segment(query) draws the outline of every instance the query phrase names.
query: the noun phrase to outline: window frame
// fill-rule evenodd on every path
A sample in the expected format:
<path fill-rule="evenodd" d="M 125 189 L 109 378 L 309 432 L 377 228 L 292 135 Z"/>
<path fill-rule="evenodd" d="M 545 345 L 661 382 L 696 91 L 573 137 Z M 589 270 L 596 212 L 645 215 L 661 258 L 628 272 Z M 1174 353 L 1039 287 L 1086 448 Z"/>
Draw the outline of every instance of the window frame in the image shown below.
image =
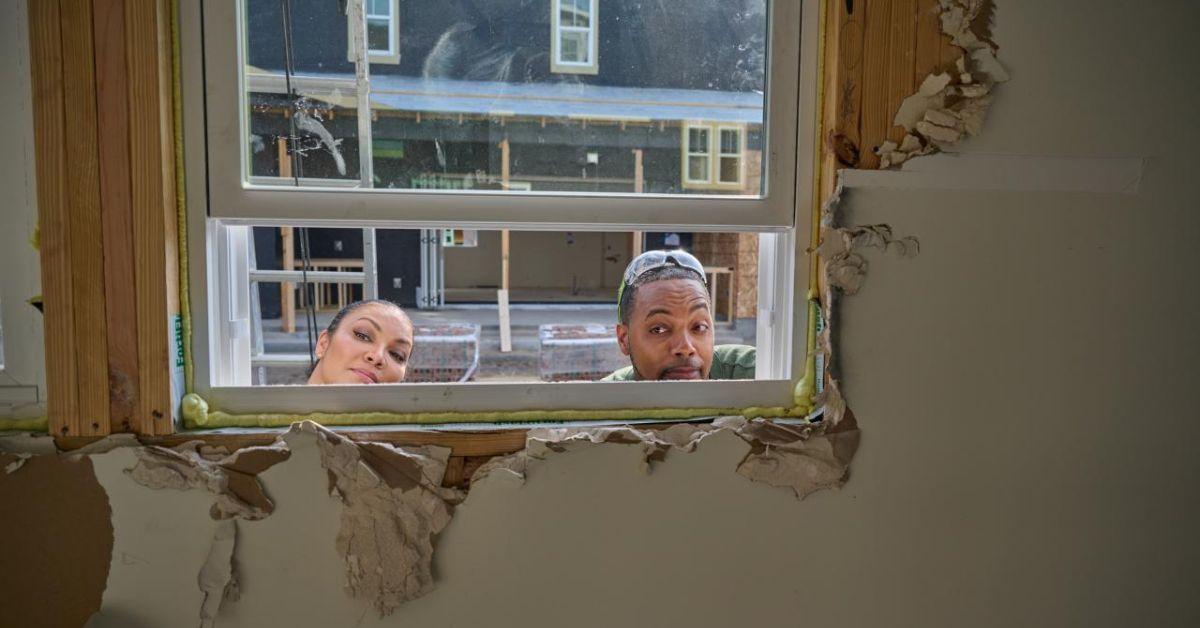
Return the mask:
<path fill-rule="evenodd" d="M 388 18 L 388 31 L 389 49 L 385 51 L 374 51 L 369 46 L 369 36 L 367 40 L 367 55 L 370 63 L 387 64 L 398 64 L 400 60 L 399 23 L 399 0 L 386 0 L 391 8 L 391 14 Z M 349 9 L 347 15 L 347 60 L 351 62 L 355 61 L 353 46 L 354 32 Z M 366 10 L 370 0 L 366 0 L 363 4 L 364 9 L 363 13 L 364 25 L 366 25 L 372 17 Z"/>
<path fill-rule="evenodd" d="M 760 214 L 732 225 L 716 218 L 738 204 L 726 198 L 695 195 L 678 198 L 577 196 L 569 205 L 580 214 L 561 215 L 563 193 L 543 195 L 488 194 L 492 210 L 506 213 L 502 218 L 481 211 L 462 216 L 438 217 L 447 204 L 472 193 L 411 195 L 430 206 L 425 212 L 406 212 L 401 220 L 372 210 L 376 199 L 363 199 L 336 221 L 310 213 L 252 212 L 231 216 L 219 208 L 258 201 L 265 192 L 247 184 L 225 189 L 214 173 L 222 164 L 222 148 L 246 151 L 240 135 L 241 114 L 215 121 L 214 101 L 234 97 L 228 81 L 214 86 L 204 71 L 238 56 L 227 46 L 213 58 L 200 35 L 212 33 L 211 21 L 241 8 L 242 3 L 206 1 L 180 4 L 185 167 L 187 176 L 189 288 L 193 334 L 194 390 L 213 407 L 232 414 L 385 411 L 399 413 L 460 412 L 509 412 L 533 410 L 649 410 L 667 407 L 695 410 L 700 417 L 713 408 L 793 407 L 795 383 L 803 374 L 808 351 L 803 341 L 808 311 L 804 304 L 809 287 L 809 256 L 801 244 L 809 241 L 817 123 L 818 0 L 771 3 L 786 15 L 795 15 L 793 39 L 799 31 L 802 49 L 787 81 L 788 63 L 771 66 L 771 83 L 785 90 L 766 102 L 766 118 L 775 132 L 788 131 L 771 149 L 768 177 L 777 202 L 782 196 L 789 213 L 788 225 L 764 224 Z M 759 337 L 773 338 L 771 344 L 758 343 L 759 372 L 781 373 L 781 378 L 746 381 L 505 384 L 405 384 L 401 386 L 224 386 L 215 368 L 222 350 L 212 326 L 237 323 L 222 319 L 232 305 L 211 278 L 229 272 L 228 258 L 217 254 L 224 226 L 268 225 L 345 226 L 351 220 L 355 225 L 397 228 L 438 228 L 452 224 L 461 229 L 622 230 L 759 231 Z M 336 192 L 318 188 L 269 192 L 278 195 L 272 206 L 287 205 L 300 196 L 313 195 L 328 204 Z M 657 222 L 633 219 L 626 201 L 634 201 L 660 215 Z M 787 36 L 776 21 L 769 20 L 771 58 Z M 789 83 L 795 108 L 786 112 L 775 102 L 786 101 Z M 234 62 L 235 88 L 240 88 L 243 68 Z M 682 209 L 694 215 L 692 220 L 671 219 Z M 546 220 L 550 205 L 560 208 L 556 220 Z M 593 216 L 607 209 L 621 220 Z M 619 402 L 614 402 L 613 385 L 621 385 Z"/>
<path fill-rule="evenodd" d="M 551 0 L 550 4 L 551 12 L 551 72 L 567 74 L 587 74 L 594 75 L 599 73 L 599 35 L 598 10 L 599 0 L 588 0 L 590 4 L 589 27 L 566 26 L 561 24 L 561 13 L 563 0 Z M 587 32 L 588 62 L 563 61 L 562 56 L 563 50 L 562 39 L 564 32 Z"/>

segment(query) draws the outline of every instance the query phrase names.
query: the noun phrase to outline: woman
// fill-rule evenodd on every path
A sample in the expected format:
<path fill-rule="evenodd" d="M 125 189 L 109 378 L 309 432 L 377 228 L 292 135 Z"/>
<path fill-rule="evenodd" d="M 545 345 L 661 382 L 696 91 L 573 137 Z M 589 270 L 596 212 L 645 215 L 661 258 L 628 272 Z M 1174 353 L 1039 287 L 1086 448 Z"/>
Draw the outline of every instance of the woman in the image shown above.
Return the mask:
<path fill-rule="evenodd" d="M 317 360 L 310 373 L 308 385 L 332 384 L 363 384 L 396 383 L 403 381 L 413 346 L 414 330 L 411 320 L 397 304 L 383 300 L 369 300 L 350 303 L 334 317 L 326 330 L 320 332 L 315 350 Z"/>

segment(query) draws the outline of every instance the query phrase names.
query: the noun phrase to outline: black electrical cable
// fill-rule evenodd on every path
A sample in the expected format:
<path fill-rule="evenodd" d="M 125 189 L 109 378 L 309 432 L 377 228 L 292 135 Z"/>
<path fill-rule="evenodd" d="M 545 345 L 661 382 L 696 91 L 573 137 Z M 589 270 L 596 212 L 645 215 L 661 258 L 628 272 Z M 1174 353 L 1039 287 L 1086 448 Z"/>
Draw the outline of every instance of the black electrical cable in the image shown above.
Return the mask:
<path fill-rule="evenodd" d="M 303 172 L 303 155 L 299 148 L 299 140 L 295 119 L 300 109 L 299 99 L 292 83 L 292 77 L 295 72 L 293 46 L 293 25 L 291 0 L 281 0 L 281 9 L 285 63 L 285 86 L 290 103 L 289 128 L 289 143 L 293 164 L 292 173 L 294 186 L 299 187 Z M 315 366 L 316 318 L 314 286 L 308 281 L 308 272 L 311 267 L 308 229 L 301 226 L 299 230 L 302 265 L 302 274 L 300 288 L 304 297 L 306 321 L 306 330 L 310 367 Z"/>
<path fill-rule="evenodd" d="M 304 294 L 308 348 L 310 367 L 316 364 L 315 351 L 316 330 L 315 287 L 307 280 L 307 273 L 311 266 L 309 235 L 308 229 L 300 226 L 299 232 L 302 266 L 302 279 L 301 284 Z"/>

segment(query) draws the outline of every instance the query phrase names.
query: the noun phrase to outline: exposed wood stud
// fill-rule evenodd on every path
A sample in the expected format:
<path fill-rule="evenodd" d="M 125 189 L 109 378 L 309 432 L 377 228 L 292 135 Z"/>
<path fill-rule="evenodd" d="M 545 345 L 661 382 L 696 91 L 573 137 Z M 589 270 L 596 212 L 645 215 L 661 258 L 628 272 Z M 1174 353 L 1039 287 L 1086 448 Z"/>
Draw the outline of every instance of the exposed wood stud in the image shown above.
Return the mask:
<path fill-rule="evenodd" d="M 137 309 L 139 375 L 139 397 L 134 429 L 141 434 L 171 433 L 172 402 L 170 383 L 171 354 L 168 321 L 171 298 L 168 272 L 173 277 L 177 268 L 172 263 L 175 244 L 169 235 L 174 229 L 174 159 L 170 93 L 169 38 L 165 0 L 144 1 L 126 4 L 126 38 L 130 119 L 138 122 L 131 125 L 129 133 L 134 224 L 134 250 Z"/>
<path fill-rule="evenodd" d="M 69 419 L 72 433 L 81 435 L 108 434 L 110 430 L 109 375 L 105 304 L 103 222 L 101 213 L 98 129 L 95 72 L 94 27 L 91 0 L 61 0 L 59 4 L 61 13 L 64 103 L 69 105 L 65 119 L 66 144 L 62 148 L 69 157 L 66 161 L 66 176 L 70 237 L 70 265 L 73 278 L 74 305 L 75 353 L 71 358 L 77 362 L 79 412 Z"/>
<path fill-rule="evenodd" d="M 129 152 L 129 118 L 126 70 L 124 0 L 94 0 L 94 17 L 96 86 L 99 126 L 99 164 L 104 253 L 104 277 L 107 338 L 110 419 L 112 432 L 127 432 L 132 430 L 138 395 L 138 373 L 136 295 L 134 288 L 133 225 Z"/>
<path fill-rule="evenodd" d="M 50 433 L 56 436 L 80 436 L 72 431 L 70 421 L 79 415 L 75 331 L 73 320 L 74 309 L 68 208 L 65 195 L 66 163 L 63 88 L 63 60 L 61 43 L 59 3 L 44 1 L 28 3 L 31 59 L 31 82 L 33 105 L 37 196 L 39 217 L 40 247 L 48 418 Z"/>
<path fill-rule="evenodd" d="M 887 0 L 864 4 L 856 10 L 865 13 L 865 28 L 862 84 L 863 88 L 861 118 L 860 167 L 871 169 L 879 167 L 879 158 L 873 151 L 886 139 L 894 114 L 889 108 L 889 95 L 892 91 L 888 83 L 889 55 L 893 52 L 891 46 L 892 23 L 891 14 L 894 4 L 893 0 Z"/>

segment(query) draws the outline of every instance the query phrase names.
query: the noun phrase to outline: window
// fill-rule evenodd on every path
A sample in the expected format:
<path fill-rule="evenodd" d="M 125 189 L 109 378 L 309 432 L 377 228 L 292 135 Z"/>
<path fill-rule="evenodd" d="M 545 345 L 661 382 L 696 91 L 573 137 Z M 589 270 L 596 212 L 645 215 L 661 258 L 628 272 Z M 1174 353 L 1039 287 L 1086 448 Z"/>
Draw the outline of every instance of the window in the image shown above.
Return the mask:
<path fill-rule="evenodd" d="M 181 6 L 187 177 L 207 185 L 188 185 L 190 276 L 197 394 L 230 413 L 380 410 L 416 412 L 554 409 L 788 407 L 807 350 L 791 341 L 805 327 L 806 309 L 793 301 L 807 289 L 807 257 L 796 242 L 808 242 L 809 214 L 812 132 L 815 97 L 816 2 L 707 3 L 685 13 L 658 2 L 606 7 L 614 24 L 656 24 L 653 33 L 631 27 L 621 38 L 644 37 L 648 46 L 628 46 L 626 74 L 584 84 L 544 75 L 522 56 L 546 36 L 520 27 L 545 18 L 504 11 L 463 13 L 435 0 L 408 0 L 406 12 L 441 17 L 406 21 L 414 63 L 391 73 L 331 72 L 320 56 L 323 42 L 335 37 L 332 20 L 306 15 L 298 2 L 289 28 L 269 0 L 244 0 Z M 386 247 L 381 232 L 421 230 L 427 247 L 441 245 L 440 229 L 479 230 L 481 245 L 455 252 L 478 255 L 485 232 L 561 233 L 564 239 L 600 232 L 655 234 L 736 234 L 754 241 L 759 272 L 753 314 L 759 341 L 758 380 L 670 384 L 636 383 L 614 396 L 610 384 L 403 384 L 403 395 L 388 387 L 248 387 L 249 371 L 238 370 L 254 341 L 248 324 L 253 294 L 233 287 L 247 275 L 254 227 L 284 226 L 372 231 L 375 252 Z M 597 62 L 597 2 L 554 2 L 552 34 L 581 32 L 588 49 L 553 50 L 552 60 Z M 713 25 L 730 44 L 702 62 L 712 46 L 692 32 L 696 23 Z M 397 280 L 345 269 L 366 293 Z M 425 280 L 438 282 L 431 249 L 421 248 Z M 654 70 L 682 66 L 684 59 L 705 70 L 698 74 Z M 290 28 L 291 54 L 281 50 L 282 32 Z M 681 160 L 705 183 L 695 188 Z M 758 74 L 733 72 L 738 68 L 758 68 Z"/>
<path fill-rule="evenodd" d="M 718 128 L 719 140 L 719 150 L 716 181 L 720 184 L 740 185 L 742 180 L 742 139 L 743 133 L 741 127 L 728 127 L 722 126 Z"/>
<path fill-rule="evenodd" d="M 686 129 L 686 148 L 685 183 L 702 184 L 711 183 L 711 160 L 712 150 L 710 129 L 706 127 L 689 126 Z"/>
<path fill-rule="evenodd" d="M 714 190 L 738 190 L 743 186 L 745 158 L 745 127 L 713 123 L 691 122 L 684 129 L 685 160 L 682 166 L 684 171 L 683 184 L 687 188 Z"/>
<path fill-rule="evenodd" d="M 367 54 L 371 63 L 379 63 L 398 64 L 400 59 L 399 46 L 399 0 L 364 0 L 363 5 Z M 349 61 L 354 61 L 353 43 L 355 34 L 353 28 L 353 24 L 348 21 L 347 36 L 347 52 Z M 346 11 L 348 20 L 350 11 Z"/>
<path fill-rule="evenodd" d="M 552 44 L 552 72 L 563 73 L 598 74 L 598 0 L 552 0 Z"/>

